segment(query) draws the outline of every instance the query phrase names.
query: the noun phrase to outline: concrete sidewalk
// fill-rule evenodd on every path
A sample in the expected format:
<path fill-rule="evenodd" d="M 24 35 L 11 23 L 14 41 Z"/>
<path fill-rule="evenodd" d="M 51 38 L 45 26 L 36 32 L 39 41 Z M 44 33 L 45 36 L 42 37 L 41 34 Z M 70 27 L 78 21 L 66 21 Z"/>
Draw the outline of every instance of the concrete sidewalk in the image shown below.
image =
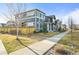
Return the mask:
<path fill-rule="evenodd" d="M 40 55 L 44 54 L 44 53 L 50 49 L 55 43 L 47 40 L 43 40 L 43 41 L 38 42 L 40 43 L 36 43 L 34 44 L 29 46 L 32 50 L 36 52 Z M 14 52 L 10 53 L 10 55 L 37 55 L 34 53 L 26 47 L 25 48 L 18 50 Z"/>
<path fill-rule="evenodd" d="M 7 52 L 1 40 L 0 41 L 0 55 L 7 55 Z"/>
<path fill-rule="evenodd" d="M 56 43 L 64 37 L 69 31 L 65 32 L 64 32 L 54 36 L 49 38 L 46 39 Z"/>

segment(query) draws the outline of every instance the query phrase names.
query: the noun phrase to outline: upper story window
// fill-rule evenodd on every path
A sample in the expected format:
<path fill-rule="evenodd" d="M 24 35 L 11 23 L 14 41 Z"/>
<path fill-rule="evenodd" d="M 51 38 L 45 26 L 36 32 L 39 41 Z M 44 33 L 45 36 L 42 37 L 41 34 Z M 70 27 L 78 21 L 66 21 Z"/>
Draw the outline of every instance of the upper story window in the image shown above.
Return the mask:
<path fill-rule="evenodd" d="M 37 17 L 44 18 L 45 16 L 42 12 L 36 11 L 36 13 L 35 13 Z"/>
<path fill-rule="evenodd" d="M 42 14 L 40 12 L 40 17 L 42 17 Z"/>
<path fill-rule="evenodd" d="M 34 16 L 35 15 L 34 11 L 29 11 L 31 12 L 27 12 L 27 16 Z"/>
<path fill-rule="evenodd" d="M 41 16 L 39 16 L 43 19 L 45 19 L 45 14 L 41 13 Z"/>
<path fill-rule="evenodd" d="M 31 11 L 24 12 L 17 16 L 16 14 L 15 18 L 17 19 L 20 18 L 32 17 L 36 16 L 36 17 L 41 19 L 45 19 L 45 13 L 41 12 L 43 11 L 37 10 L 29 10 Z"/>
<path fill-rule="evenodd" d="M 37 18 L 37 22 L 39 22 L 39 18 Z"/>
<path fill-rule="evenodd" d="M 37 17 L 40 17 L 40 14 L 37 10 L 36 13 L 35 13 Z"/>

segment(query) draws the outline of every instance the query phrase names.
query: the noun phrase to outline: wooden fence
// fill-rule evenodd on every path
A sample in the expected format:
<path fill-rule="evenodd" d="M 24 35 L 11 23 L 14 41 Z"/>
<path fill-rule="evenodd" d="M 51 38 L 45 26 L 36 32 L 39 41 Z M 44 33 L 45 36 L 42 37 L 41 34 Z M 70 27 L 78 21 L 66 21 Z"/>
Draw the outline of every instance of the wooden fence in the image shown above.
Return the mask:
<path fill-rule="evenodd" d="M 35 30 L 35 28 L 33 27 L 20 27 L 19 30 L 19 34 L 25 35 L 29 33 L 33 33 Z M 0 33 L 5 33 L 12 34 L 16 34 L 16 28 L 12 27 L 0 27 Z"/>

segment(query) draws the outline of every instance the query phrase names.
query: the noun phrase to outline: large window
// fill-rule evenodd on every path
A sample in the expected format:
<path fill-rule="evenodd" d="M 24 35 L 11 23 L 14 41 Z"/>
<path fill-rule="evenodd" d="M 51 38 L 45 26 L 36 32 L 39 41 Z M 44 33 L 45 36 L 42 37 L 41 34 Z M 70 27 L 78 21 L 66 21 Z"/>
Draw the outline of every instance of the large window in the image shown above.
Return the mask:
<path fill-rule="evenodd" d="M 40 12 L 40 17 L 42 17 L 42 14 Z"/>
<path fill-rule="evenodd" d="M 38 17 L 37 20 L 38 23 L 40 21 Z"/>
<path fill-rule="evenodd" d="M 30 22 L 35 22 L 35 18 L 28 18 L 30 19 L 25 19 L 25 21 Z"/>
<path fill-rule="evenodd" d="M 37 10 L 36 12 L 36 16 L 39 17 L 40 17 L 40 14 Z"/>
<path fill-rule="evenodd" d="M 40 26 L 39 23 L 36 24 L 37 29 L 38 31 Z"/>
<path fill-rule="evenodd" d="M 41 12 L 37 11 L 36 12 L 36 16 L 38 17 L 42 17 L 43 15 Z"/>
<path fill-rule="evenodd" d="M 29 11 L 31 12 L 27 12 L 27 16 L 34 16 L 35 15 L 34 11 Z"/>
<path fill-rule="evenodd" d="M 40 13 L 40 16 L 43 20 L 45 17 L 46 16 L 42 13 Z"/>

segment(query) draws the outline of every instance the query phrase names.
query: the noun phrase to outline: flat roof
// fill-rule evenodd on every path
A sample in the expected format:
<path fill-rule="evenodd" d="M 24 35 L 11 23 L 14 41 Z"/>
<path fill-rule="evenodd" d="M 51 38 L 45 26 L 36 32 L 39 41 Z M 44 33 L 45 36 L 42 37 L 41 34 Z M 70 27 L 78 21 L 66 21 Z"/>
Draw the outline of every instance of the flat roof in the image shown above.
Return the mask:
<path fill-rule="evenodd" d="M 36 10 L 41 12 L 45 14 L 45 13 L 38 9 L 32 9 L 30 10 L 19 13 L 20 14 L 27 12 L 33 11 Z M 17 13 L 16 15 L 18 15 Z"/>
<path fill-rule="evenodd" d="M 45 14 L 44 12 L 38 9 L 33 9 L 31 10 L 26 11 L 24 12 L 28 12 L 36 10 L 41 12 Z"/>

